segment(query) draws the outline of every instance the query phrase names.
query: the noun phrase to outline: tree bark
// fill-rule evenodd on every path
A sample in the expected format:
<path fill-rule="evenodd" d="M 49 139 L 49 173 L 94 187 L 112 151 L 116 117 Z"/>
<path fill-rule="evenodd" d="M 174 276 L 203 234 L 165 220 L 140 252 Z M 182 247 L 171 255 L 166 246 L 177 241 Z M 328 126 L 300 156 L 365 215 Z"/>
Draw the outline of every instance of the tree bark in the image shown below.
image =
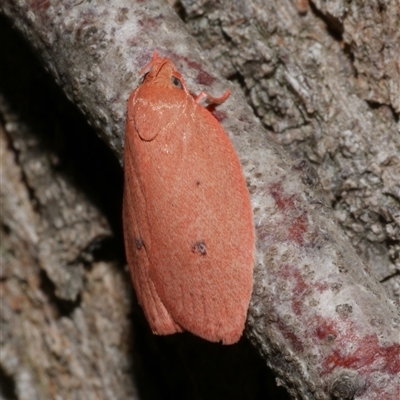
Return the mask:
<path fill-rule="evenodd" d="M 388 3 L 380 16 L 387 49 L 374 65 L 359 47 L 374 55 L 380 39 L 358 41 L 361 15 L 369 15 L 362 5 L 348 9 L 343 6 L 329 9 L 301 2 L 270 3 L 258 2 L 182 2 L 188 26 L 202 44 L 206 58 L 171 8 L 162 2 L 100 1 L 96 4 L 79 1 L 4 1 L 0 8 L 23 34 L 69 99 L 75 103 L 118 159 L 122 160 L 126 99 L 139 82 L 137 72 L 149 59 L 154 49 L 175 60 L 193 93 L 204 90 L 217 95 L 231 87 L 234 95 L 216 112 L 239 154 L 251 194 L 257 239 L 254 289 L 248 317 L 247 336 L 293 397 L 308 399 L 350 398 L 365 399 L 379 398 L 397 399 L 399 395 L 399 313 L 382 286 L 371 277 L 363 261 L 368 262 L 376 278 L 385 279 L 394 299 L 398 294 L 394 283 L 399 262 L 399 186 L 398 92 L 396 73 L 394 3 Z M 143 389 L 141 382 L 155 380 L 134 363 L 151 364 L 145 371 L 157 369 L 148 356 L 169 367 L 168 355 L 155 355 L 154 347 L 173 350 L 188 371 L 199 371 L 188 364 L 193 346 L 218 352 L 256 365 L 246 344 L 222 350 L 184 335 L 154 339 L 146 333 L 138 310 L 134 330 L 127 315 L 132 307 L 129 277 L 117 268 L 120 252 L 111 246 L 111 259 L 96 251 L 107 249 L 110 242 L 120 243 L 116 200 L 98 201 L 114 190 L 111 186 L 91 185 L 80 176 L 82 165 L 68 166 L 68 155 L 83 143 L 70 122 L 59 128 L 53 120 L 50 136 L 37 133 L 43 120 L 52 117 L 43 110 L 40 118 L 26 118 L 33 106 L 14 96 L 3 81 L 2 113 L 2 226 L 5 267 L 1 279 L 3 297 L 2 318 L 3 333 L 1 367 L 11 389 L 11 398 L 165 398 L 167 383 L 159 389 Z M 240 84 L 268 131 L 264 130 L 240 93 Z M 209 63 L 219 66 L 223 75 L 237 80 L 234 85 L 219 78 Z M 353 242 L 353 247 L 335 221 L 331 207 Z M 82 151 L 81 158 L 105 153 L 99 144 L 95 152 Z M 214 397 L 198 388 L 199 375 L 195 375 L 196 396 Z M 96 176 L 102 160 L 89 167 L 89 176 Z M 381 61 L 386 71 L 377 80 L 375 68 Z M 319 181 L 310 163 L 315 165 L 327 197 L 321 194 Z M 292 161 L 276 142 L 285 145 L 296 159 Z M 142 344 L 154 350 L 144 355 L 137 349 Z M 108 211 L 104 203 L 111 204 L 114 211 Z M 138 371 L 132 380 L 131 369 Z"/>

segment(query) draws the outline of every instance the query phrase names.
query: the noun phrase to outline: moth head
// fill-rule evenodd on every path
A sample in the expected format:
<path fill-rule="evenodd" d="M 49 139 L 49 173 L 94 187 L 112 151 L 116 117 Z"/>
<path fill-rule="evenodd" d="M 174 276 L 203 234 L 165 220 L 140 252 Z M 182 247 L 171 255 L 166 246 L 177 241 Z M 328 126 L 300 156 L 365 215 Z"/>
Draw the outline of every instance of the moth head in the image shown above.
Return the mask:
<path fill-rule="evenodd" d="M 156 51 L 153 54 L 152 60 L 140 71 L 140 75 L 145 74 L 143 78 L 143 83 L 155 83 L 164 86 L 181 90 L 187 91 L 186 85 L 184 81 L 182 76 L 177 69 L 174 63 L 168 58 L 159 57 Z"/>

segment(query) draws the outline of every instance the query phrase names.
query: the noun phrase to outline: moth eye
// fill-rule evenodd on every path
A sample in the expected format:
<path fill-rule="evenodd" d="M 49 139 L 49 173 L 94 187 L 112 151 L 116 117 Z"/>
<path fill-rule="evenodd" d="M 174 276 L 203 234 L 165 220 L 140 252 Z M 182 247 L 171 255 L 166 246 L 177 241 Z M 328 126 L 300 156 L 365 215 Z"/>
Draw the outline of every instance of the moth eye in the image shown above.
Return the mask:
<path fill-rule="evenodd" d="M 174 76 L 172 76 L 171 79 L 172 84 L 178 88 L 181 89 L 183 89 L 183 86 L 180 80 Z"/>

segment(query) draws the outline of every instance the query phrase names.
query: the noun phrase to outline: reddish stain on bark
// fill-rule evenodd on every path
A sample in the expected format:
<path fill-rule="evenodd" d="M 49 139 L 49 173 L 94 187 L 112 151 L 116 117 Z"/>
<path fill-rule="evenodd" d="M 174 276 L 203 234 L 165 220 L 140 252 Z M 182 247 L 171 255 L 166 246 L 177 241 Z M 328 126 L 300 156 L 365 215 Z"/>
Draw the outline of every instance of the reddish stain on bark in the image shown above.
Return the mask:
<path fill-rule="evenodd" d="M 325 282 L 317 282 L 313 284 L 313 287 L 317 289 L 319 293 L 321 293 L 329 289 L 329 284 Z"/>
<path fill-rule="evenodd" d="M 277 205 L 280 210 L 284 210 L 289 208 L 291 209 L 295 208 L 294 195 L 288 197 L 284 195 L 281 184 L 279 183 L 275 183 L 271 185 L 270 189 L 270 193 L 274 199 Z"/>
<path fill-rule="evenodd" d="M 208 86 L 212 84 L 216 79 L 215 77 L 214 77 L 204 70 L 200 64 L 196 62 L 192 61 L 190 61 L 187 57 L 183 57 L 183 58 L 189 67 L 197 70 L 198 74 L 196 78 L 196 82 L 203 85 Z"/>
<path fill-rule="evenodd" d="M 376 334 L 361 336 L 353 322 L 343 323 L 343 320 L 339 323 L 333 320 L 319 317 L 317 324 L 309 334 L 317 343 L 323 340 L 328 344 L 332 343 L 331 351 L 323 361 L 323 374 L 328 374 L 338 367 L 358 370 L 368 381 L 368 375 L 378 371 L 383 371 L 391 375 L 395 376 L 400 373 L 400 345 L 396 344 L 385 346 L 380 344 Z"/>
<path fill-rule="evenodd" d="M 211 111 L 208 106 L 207 108 L 219 122 L 222 122 L 225 118 L 226 120 L 226 114 L 224 112 L 211 109 Z"/>
<path fill-rule="evenodd" d="M 208 86 L 212 84 L 215 80 L 215 78 L 208 73 L 203 70 L 200 70 L 197 75 L 196 80 L 199 84 L 202 84 Z"/>
<path fill-rule="evenodd" d="M 159 24 L 159 23 L 157 20 L 157 18 L 146 18 L 146 19 L 138 21 L 139 25 L 144 27 L 152 29 L 152 28 L 156 28 Z"/>
<path fill-rule="evenodd" d="M 31 8 L 36 11 L 41 11 L 46 10 L 49 8 L 50 4 L 48 0 L 32 0 L 31 3 Z"/>
<path fill-rule="evenodd" d="M 327 320 L 320 318 L 318 318 L 318 324 L 314 332 L 315 336 L 320 340 L 326 340 L 330 341 L 335 338 L 336 338 L 336 325 L 333 323 Z"/>
<path fill-rule="evenodd" d="M 297 267 L 289 265 L 285 265 L 280 267 L 279 274 L 281 279 L 285 282 L 290 282 L 291 286 L 292 298 L 292 308 L 294 313 L 299 317 L 302 313 L 303 307 L 307 305 L 307 298 L 311 298 L 314 290 L 318 291 L 320 293 L 330 288 L 326 282 L 313 282 L 311 281 L 307 282 L 302 273 Z"/>
<path fill-rule="evenodd" d="M 293 283 L 293 295 L 296 296 L 303 294 L 310 286 L 306 283 L 300 271 L 295 267 L 288 265 L 283 265 L 280 270 L 280 274 L 285 281 L 289 281 Z"/>
<path fill-rule="evenodd" d="M 289 228 L 289 234 L 288 239 L 296 242 L 300 245 L 304 244 L 303 243 L 303 238 L 304 234 L 307 230 L 307 220 L 304 214 L 301 216 L 297 217 Z"/>
<path fill-rule="evenodd" d="M 346 349 L 344 350 L 340 347 L 336 348 L 331 355 L 327 357 L 324 363 L 325 367 L 325 373 L 331 372 L 334 368 L 339 367 L 358 369 L 369 368 L 371 371 L 378 370 L 386 371 L 393 375 L 400 373 L 400 345 L 397 344 L 386 347 L 381 346 L 376 335 L 369 335 L 354 341 L 354 337 L 347 339 L 355 342 L 354 350 L 350 353 L 346 354 Z M 373 366 L 375 362 L 376 367 Z"/>
<path fill-rule="evenodd" d="M 287 230 L 288 235 L 287 239 L 300 245 L 304 245 L 304 235 L 308 229 L 308 222 L 306 214 L 304 212 L 299 216 L 292 216 L 291 213 L 292 210 L 298 214 L 298 210 L 296 209 L 295 198 L 294 194 L 289 196 L 285 195 L 281 183 L 275 183 L 270 186 L 270 193 L 274 200 L 279 210 L 283 212 L 284 219 L 283 224 L 288 227 Z"/>

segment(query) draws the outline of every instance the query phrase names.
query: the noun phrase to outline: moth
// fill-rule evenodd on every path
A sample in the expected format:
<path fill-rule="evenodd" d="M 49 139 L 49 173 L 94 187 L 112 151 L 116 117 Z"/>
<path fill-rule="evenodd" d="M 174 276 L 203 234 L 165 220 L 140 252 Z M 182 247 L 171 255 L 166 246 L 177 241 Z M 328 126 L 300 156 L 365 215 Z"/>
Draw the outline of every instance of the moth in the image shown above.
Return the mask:
<path fill-rule="evenodd" d="M 128 100 L 124 160 L 123 224 L 126 254 L 136 294 L 153 333 L 163 335 L 189 331 L 209 341 L 230 344 L 238 341 L 244 329 L 252 288 L 254 253 L 254 233 L 253 218 L 249 195 L 239 159 L 226 133 L 214 115 L 199 103 L 220 104 L 229 97 L 229 90 L 217 99 L 203 92 L 196 96 L 191 95 L 182 76 L 169 58 L 159 57 L 155 51 L 152 59 L 139 73 L 145 74 L 142 83 L 131 94 Z"/>

